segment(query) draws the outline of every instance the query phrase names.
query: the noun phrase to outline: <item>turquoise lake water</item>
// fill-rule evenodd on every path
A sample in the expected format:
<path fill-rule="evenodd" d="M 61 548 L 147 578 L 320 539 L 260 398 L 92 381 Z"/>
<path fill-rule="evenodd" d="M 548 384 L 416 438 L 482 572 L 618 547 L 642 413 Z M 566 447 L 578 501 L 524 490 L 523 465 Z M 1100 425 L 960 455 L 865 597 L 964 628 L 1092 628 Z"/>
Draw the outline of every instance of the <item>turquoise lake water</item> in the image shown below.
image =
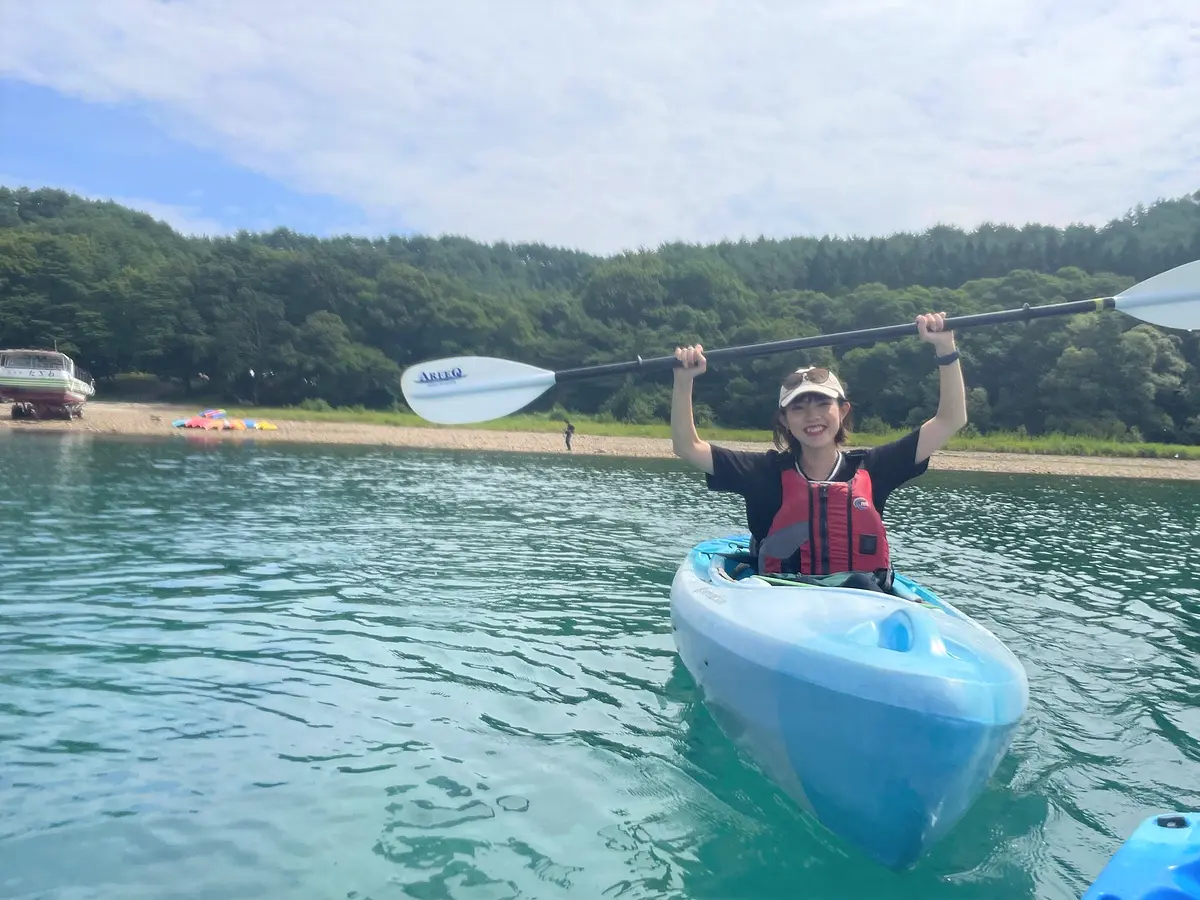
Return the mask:
<path fill-rule="evenodd" d="M 744 530 L 739 498 L 706 492 L 701 478 L 674 462 L 126 439 L 0 431 L 0 898 L 455 898 L 883 898 L 1001 900 L 1077 898 L 1144 816 L 1200 806 L 1200 484 L 933 472 L 893 494 L 887 516 L 900 569 L 933 587 L 995 632 L 1027 667 L 1031 708 L 988 790 L 956 829 L 912 870 L 896 874 L 873 865 L 823 831 L 741 757 L 706 712 L 672 645 L 667 591 L 676 566 L 697 540 Z"/>

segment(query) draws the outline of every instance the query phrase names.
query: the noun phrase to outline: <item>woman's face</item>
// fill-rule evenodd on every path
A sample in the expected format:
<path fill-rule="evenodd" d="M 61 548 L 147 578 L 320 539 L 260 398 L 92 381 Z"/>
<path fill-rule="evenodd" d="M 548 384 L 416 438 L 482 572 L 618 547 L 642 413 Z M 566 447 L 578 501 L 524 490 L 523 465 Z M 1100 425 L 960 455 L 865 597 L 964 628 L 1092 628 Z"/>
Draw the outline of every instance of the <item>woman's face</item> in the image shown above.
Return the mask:
<path fill-rule="evenodd" d="M 844 417 L 849 412 L 849 404 L 840 407 L 836 399 L 818 394 L 806 394 L 798 398 L 788 405 L 785 411 L 787 424 L 791 433 L 804 447 L 815 449 L 835 444 L 835 439 Z"/>

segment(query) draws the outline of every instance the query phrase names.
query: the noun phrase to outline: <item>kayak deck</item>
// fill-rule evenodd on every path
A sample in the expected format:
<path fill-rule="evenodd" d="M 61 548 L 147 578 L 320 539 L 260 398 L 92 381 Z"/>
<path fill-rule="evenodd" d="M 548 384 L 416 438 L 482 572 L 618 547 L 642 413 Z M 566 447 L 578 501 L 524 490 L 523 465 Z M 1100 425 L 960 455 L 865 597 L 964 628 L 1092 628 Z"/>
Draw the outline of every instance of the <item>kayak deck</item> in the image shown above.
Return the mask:
<path fill-rule="evenodd" d="M 917 582 L 897 574 L 893 593 L 802 584 L 776 585 L 754 575 L 735 579 L 727 566 L 748 551 L 748 536 L 707 541 L 694 547 L 678 570 L 672 586 L 672 618 L 676 647 L 718 724 L 784 790 L 828 828 L 885 865 L 903 869 L 956 823 L 980 794 L 1009 745 L 1027 704 L 1028 686 L 1021 664 L 992 634 Z"/>
<path fill-rule="evenodd" d="M 1171 813 L 1146 818 L 1112 858 L 1081 900 L 1200 900 L 1200 813 Z"/>

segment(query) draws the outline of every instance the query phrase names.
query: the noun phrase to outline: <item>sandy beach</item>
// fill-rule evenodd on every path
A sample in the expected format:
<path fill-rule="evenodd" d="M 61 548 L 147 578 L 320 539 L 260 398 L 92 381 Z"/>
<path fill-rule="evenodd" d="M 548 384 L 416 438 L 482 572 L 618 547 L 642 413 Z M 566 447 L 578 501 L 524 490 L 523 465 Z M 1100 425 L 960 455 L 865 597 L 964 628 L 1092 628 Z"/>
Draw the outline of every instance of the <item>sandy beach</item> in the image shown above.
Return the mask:
<path fill-rule="evenodd" d="M 334 443 L 458 450 L 478 450 L 567 454 L 561 433 L 506 432 L 465 428 L 423 428 L 351 423 L 291 421 L 273 418 L 277 431 L 202 431 L 174 428 L 171 421 L 196 415 L 196 408 L 161 404 L 102 401 L 87 404 L 83 420 L 32 422 L 0 418 L 0 429 L 24 429 L 132 436 L 160 436 L 164 438 L 268 442 Z M 951 451 L 943 451 L 934 455 L 930 468 L 941 470 L 1187 480 L 1200 480 L 1200 460 L 1082 457 Z M 573 440 L 573 454 L 637 458 L 673 458 L 668 439 L 595 436 L 577 432 Z M 755 450 L 767 449 L 768 443 L 723 442 L 726 446 Z"/>

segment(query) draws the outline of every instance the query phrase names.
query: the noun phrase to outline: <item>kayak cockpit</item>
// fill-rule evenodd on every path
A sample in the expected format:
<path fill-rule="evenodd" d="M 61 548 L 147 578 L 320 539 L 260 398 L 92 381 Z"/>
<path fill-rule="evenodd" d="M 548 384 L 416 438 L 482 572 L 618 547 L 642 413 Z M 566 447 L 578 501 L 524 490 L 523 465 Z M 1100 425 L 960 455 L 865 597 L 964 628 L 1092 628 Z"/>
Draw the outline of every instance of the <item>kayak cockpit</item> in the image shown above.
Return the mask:
<path fill-rule="evenodd" d="M 842 573 L 822 579 L 813 579 L 789 573 L 761 574 L 757 568 L 757 558 L 749 551 L 749 538 L 741 539 L 722 539 L 727 546 L 708 555 L 710 566 L 709 577 L 731 582 L 744 582 L 758 586 L 766 585 L 784 588 L 836 588 L 868 590 L 932 607 L 944 611 L 949 611 L 946 604 L 930 591 L 900 573 L 892 572 L 886 580 L 871 572 L 858 572 Z"/>

